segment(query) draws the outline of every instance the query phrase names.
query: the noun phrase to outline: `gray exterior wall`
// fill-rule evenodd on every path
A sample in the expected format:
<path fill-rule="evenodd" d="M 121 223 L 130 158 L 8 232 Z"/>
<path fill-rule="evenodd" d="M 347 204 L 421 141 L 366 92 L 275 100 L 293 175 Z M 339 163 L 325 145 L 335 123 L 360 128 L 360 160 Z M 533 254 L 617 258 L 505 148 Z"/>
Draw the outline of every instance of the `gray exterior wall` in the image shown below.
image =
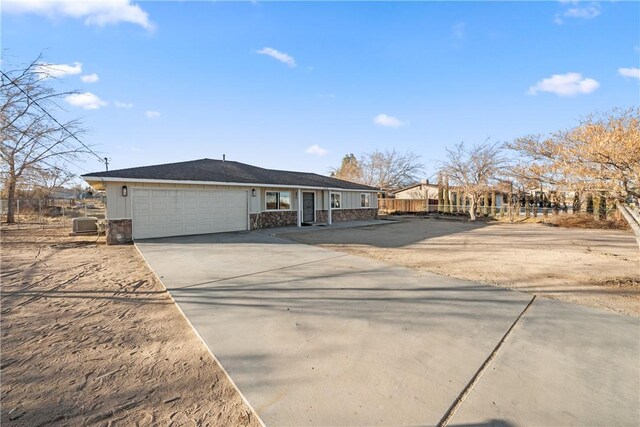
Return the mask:
<path fill-rule="evenodd" d="M 106 214 L 107 219 L 131 218 L 132 189 L 137 188 L 182 189 L 206 189 L 210 190 L 217 189 L 244 191 L 251 195 L 252 188 L 256 190 L 256 195 L 249 197 L 249 209 L 251 214 L 262 212 L 275 212 L 266 210 L 266 202 L 265 195 L 266 191 L 291 191 L 291 211 L 297 211 L 298 205 L 298 190 L 294 188 L 262 187 L 251 187 L 226 185 L 182 184 L 127 182 L 107 182 L 105 188 L 107 209 Z M 373 192 L 340 190 L 330 192 L 341 194 L 341 209 L 368 209 L 377 208 L 377 193 Z M 301 189 L 302 192 L 313 192 L 315 196 L 315 210 L 327 210 L 329 206 L 329 190 L 315 190 Z M 361 193 L 370 193 L 370 208 L 360 208 Z M 125 184 L 128 189 L 128 197 L 122 197 L 122 188 Z"/>

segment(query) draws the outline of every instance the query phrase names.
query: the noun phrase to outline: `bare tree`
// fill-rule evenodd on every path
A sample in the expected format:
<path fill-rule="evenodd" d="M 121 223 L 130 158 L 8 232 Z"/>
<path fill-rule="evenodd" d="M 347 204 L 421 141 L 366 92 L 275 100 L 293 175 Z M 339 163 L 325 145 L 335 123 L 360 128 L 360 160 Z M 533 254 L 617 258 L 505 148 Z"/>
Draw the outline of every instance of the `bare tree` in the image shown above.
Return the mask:
<path fill-rule="evenodd" d="M 540 178 L 552 183 L 556 182 L 576 190 L 590 194 L 603 192 L 616 203 L 617 208 L 630 225 L 640 247 L 640 213 L 638 209 L 638 200 L 640 196 L 640 107 L 623 110 L 615 109 L 607 113 L 588 116 L 580 121 L 577 126 L 569 130 L 557 132 L 547 137 L 535 136 L 520 138 L 509 144 L 509 148 L 514 150 L 526 161 L 535 158 Z M 587 204 L 589 210 L 589 198 Z"/>
<path fill-rule="evenodd" d="M 505 160 L 502 156 L 502 144 L 485 142 L 466 148 L 462 142 L 451 148 L 447 148 L 447 159 L 444 163 L 442 168 L 446 173 L 451 183 L 463 191 L 469 199 L 470 203 L 469 213 L 471 222 L 476 220 L 476 207 L 480 199 L 487 191 L 491 191 L 492 187 L 497 181 L 497 175 Z"/>
<path fill-rule="evenodd" d="M 61 109 L 59 102 L 73 92 L 57 92 L 48 84 L 51 76 L 47 74 L 47 69 L 40 56 L 24 68 L 2 71 L 0 83 L 0 130 L 2 138 L 0 149 L 0 157 L 4 191 L 8 199 L 7 222 L 14 223 L 14 206 L 17 186 L 21 178 L 36 169 L 45 170 L 60 166 L 52 166 L 52 161 L 62 164 L 87 152 L 87 147 L 76 144 L 77 137 L 82 131 L 78 120 L 60 122 L 51 115 Z"/>
<path fill-rule="evenodd" d="M 512 223 L 519 217 L 521 207 L 524 206 L 526 218 L 529 218 L 530 208 L 529 190 L 540 187 L 540 166 L 531 159 L 527 162 L 520 158 L 516 158 L 508 162 L 503 163 L 500 173 L 499 183 L 496 188 L 508 195 L 507 200 L 509 218 Z"/>
<path fill-rule="evenodd" d="M 420 156 L 412 152 L 401 153 L 394 150 L 384 152 L 376 150 L 372 152 L 363 154 L 361 158 L 360 164 L 362 171 L 362 183 L 387 190 L 401 188 L 417 182 L 423 172 L 424 166 L 420 161 Z"/>
<path fill-rule="evenodd" d="M 56 165 L 45 165 L 44 168 L 37 165 L 31 168 L 24 173 L 23 180 L 30 187 L 38 189 L 47 195 L 54 191 L 59 189 L 72 182 L 77 175 L 64 168 Z"/>

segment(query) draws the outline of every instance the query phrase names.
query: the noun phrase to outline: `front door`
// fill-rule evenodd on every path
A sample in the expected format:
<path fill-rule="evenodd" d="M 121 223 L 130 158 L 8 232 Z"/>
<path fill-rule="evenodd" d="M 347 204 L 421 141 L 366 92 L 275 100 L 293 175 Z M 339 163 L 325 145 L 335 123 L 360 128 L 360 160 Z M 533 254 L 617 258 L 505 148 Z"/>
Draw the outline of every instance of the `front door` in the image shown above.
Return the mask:
<path fill-rule="evenodd" d="M 315 214 L 315 197 L 314 193 L 304 192 L 303 195 L 303 222 L 313 222 Z"/>

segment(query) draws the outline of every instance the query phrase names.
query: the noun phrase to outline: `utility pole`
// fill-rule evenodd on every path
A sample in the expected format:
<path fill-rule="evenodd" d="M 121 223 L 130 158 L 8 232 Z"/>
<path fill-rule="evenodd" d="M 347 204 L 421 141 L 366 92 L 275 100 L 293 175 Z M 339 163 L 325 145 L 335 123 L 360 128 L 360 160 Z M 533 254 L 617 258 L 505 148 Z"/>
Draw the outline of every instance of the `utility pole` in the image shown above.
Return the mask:
<path fill-rule="evenodd" d="M 107 171 L 109 171 L 109 160 L 106 156 L 104 159 L 106 170 Z"/>

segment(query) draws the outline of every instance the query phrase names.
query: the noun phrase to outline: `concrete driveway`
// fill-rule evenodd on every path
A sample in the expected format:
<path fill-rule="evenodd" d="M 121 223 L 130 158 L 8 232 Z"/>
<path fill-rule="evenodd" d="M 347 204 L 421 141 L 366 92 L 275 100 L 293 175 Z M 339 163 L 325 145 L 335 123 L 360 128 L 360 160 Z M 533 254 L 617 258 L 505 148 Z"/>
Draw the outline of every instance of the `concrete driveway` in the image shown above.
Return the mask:
<path fill-rule="evenodd" d="M 372 260 L 296 243 L 260 233 L 232 233 L 139 241 L 137 247 L 252 407 L 266 425 L 484 425 L 638 425 L 640 421 L 640 327 L 638 319 L 546 299 L 456 279 L 403 268 Z"/>

